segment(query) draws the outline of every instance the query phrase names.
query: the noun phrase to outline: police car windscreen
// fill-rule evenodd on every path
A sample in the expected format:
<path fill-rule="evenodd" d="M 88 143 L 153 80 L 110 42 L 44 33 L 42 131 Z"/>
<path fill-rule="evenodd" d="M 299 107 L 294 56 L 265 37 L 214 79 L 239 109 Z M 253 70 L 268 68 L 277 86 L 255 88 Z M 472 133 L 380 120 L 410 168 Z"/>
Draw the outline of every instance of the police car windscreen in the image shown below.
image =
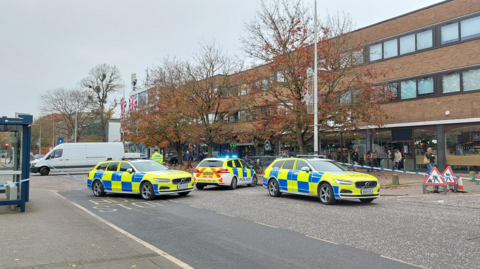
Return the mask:
<path fill-rule="evenodd" d="M 209 160 L 207 161 L 201 162 L 198 166 L 198 167 L 209 168 L 218 168 L 223 167 L 223 161 Z"/>
<path fill-rule="evenodd" d="M 319 160 L 317 161 L 313 160 L 309 160 L 310 163 L 316 171 L 348 171 L 348 169 L 344 166 L 341 165 L 334 162 L 328 161 L 323 161 Z"/>
<path fill-rule="evenodd" d="M 147 172 L 156 171 L 167 170 L 169 169 L 165 166 L 155 161 L 140 161 L 136 162 L 132 162 L 132 163 L 139 172 Z"/>

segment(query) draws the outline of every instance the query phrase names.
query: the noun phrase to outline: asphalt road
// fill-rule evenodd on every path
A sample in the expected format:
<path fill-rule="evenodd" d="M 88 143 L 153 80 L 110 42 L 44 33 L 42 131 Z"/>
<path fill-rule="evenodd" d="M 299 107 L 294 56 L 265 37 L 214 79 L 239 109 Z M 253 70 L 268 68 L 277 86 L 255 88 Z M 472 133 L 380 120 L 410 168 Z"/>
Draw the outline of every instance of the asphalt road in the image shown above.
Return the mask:
<path fill-rule="evenodd" d="M 419 197 L 383 197 L 370 204 L 362 204 L 356 201 L 344 201 L 332 206 L 326 206 L 319 203 L 317 198 L 291 195 L 274 198 L 269 196 L 263 187 L 243 187 L 233 191 L 217 188 L 207 188 L 202 191 L 195 191 L 184 197 L 173 195 L 146 202 L 137 196 L 110 194 L 102 198 L 94 197 L 89 190 L 83 190 L 82 184 L 65 176 L 49 176 L 37 181 L 36 177 L 32 177 L 32 186 L 55 188 L 66 198 L 81 205 L 123 229 L 161 249 L 196 268 L 415 268 L 415 265 L 432 268 L 478 268 L 480 257 L 477 250 L 480 246 L 480 211 L 479 196 L 462 196 L 426 195 Z M 75 185 L 75 190 L 68 190 L 70 185 Z"/>

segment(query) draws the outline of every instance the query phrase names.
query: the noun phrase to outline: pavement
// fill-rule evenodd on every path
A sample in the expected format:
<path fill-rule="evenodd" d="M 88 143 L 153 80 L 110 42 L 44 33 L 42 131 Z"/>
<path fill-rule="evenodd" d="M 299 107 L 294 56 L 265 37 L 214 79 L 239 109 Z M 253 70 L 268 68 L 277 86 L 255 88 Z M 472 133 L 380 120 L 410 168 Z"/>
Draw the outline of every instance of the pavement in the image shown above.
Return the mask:
<path fill-rule="evenodd" d="M 27 204 L 27 209 L 25 213 L 11 212 L 8 207 L 0 207 L 0 268 L 136 268 L 181 268 L 166 258 L 162 253 L 158 254 L 158 249 L 146 246 L 88 213 L 58 195 L 56 191 L 33 187 L 30 194 L 31 199 Z"/>
<path fill-rule="evenodd" d="M 465 193 L 422 193 L 423 176 L 400 174 L 400 186 L 390 186 L 392 172 L 371 172 L 382 184 L 382 197 L 368 205 L 346 201 L 330 207 L 319 204 L 317 198 L 285 194 L 278 198 L 271 198 L 263 187 L 241 187 L 232 192 L 219 188 L 207 188 L 203 191 L 196 190 L 186 197 L 172 196 L 147 202 L 136 196 L 111 194 L 103 198 L 94 197 L 81 180 L 63 175 L 31 176 L 30 200 L 25 213 L 13 212 L 7 207 L 0 207 L 0 269 L 7 268 L 189 268 L 310 268 L 418 268 L 477 268 L 480 258 L 476 251 L 480 246 L 480 232 L 474 223 L 480 223 L 479 209 L 480 185 L 464 180 Z M 80 173 L 73 176 L 83 179 L 87 176 Z"/>

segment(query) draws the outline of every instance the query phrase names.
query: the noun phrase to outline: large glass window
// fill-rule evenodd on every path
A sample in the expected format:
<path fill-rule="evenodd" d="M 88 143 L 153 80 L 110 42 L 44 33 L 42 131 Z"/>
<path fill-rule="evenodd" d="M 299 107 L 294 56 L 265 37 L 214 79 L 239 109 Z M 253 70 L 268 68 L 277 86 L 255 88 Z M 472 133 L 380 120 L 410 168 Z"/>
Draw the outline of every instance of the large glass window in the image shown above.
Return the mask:
<path fill-rule="evenodd" d="M 434 91 L 434 83 L 433 78 L 422 78 L 418 80 L 418 94 L 421 95 L 428 94 L 432 94 Z"/>
<path fill-rule="evenodd" d="M 480 90 L 480 69 L 475 69 L 471 70 L 465 71 L 462 72 L 463 80 L 463 91 L 465 91 Z"/>
<path fill-rule="evenodd" d="M 465 40 L 473 38 L 480 37 L 480 16 L 461 21 L 461 40 Z"/>
<path fill-rule="evenodd" d="M 443 75 L 442 78 L 442 83 L 443 93 L 459 92 L 460 90 L 460 76 L 458 73 L 454 73 L 454 74 Z"/>
<path fill-rule="evenodd" d="M 384 59 L 393 57 L 398 56 L 398 46 L 397 39 L 392 40 L 382 43 L 384 44 Z"/>
<path fill-rule="evenodd" d="M 451 166 L 454 171 L 476 171 L 480 170 L 480 125 L 475 125 L 471 126 L 465 126 L 446 131 L 445 136 L 446 143 L 445 144 L 446 165 Z"/>
<path fill-rule="evenodd" d="M 414 129 L 414 143 L 415 151 L 416 171 L 426 171 L 426 166 L 423 162 L 424 155 L 429 147 L 432 148 L 434 155 L 437 155 L 437 136 L 436 131 L 423 129 Z M 438 155 L 435 159 L 436 164 L 438 160 Z"/>
<path fill-rule="evenodd" d="M 394 82 L 396 83 L 389 83 L 386 88 L 385 91 L 386 91 L 390 92 L 391 96 L 392 99 L 396 99 L 398 95 L 398 83 Z"/>
<path fill-rule="evenodd" d="M 372 134 L 372 143 L 371 148 L 374 152 L 376 150 L 378 160 L 377 158 L 376 163 L 372 163 L 369 165 L 378 165 L 384 168 L 392 168 L 392 162 L 394 151 L 392 144 L 392 136 L 391 131 L 384 131 L 380 132 L 376 132 Z"/>
<path fill-rule="evenodd" d="M 381 43 L 379 44 L 373 45 L 369 47 L 370 59 L 370 61 L 374 61 L 382 59 L 382 45 Z"/>
<path fill-rule="evenodd" d="M 452 42 L 458 41 L 459 39 L 458 27 L 458 23 L 451 23 L 453 24 L 446 25 L 442 27 L 441 28 L 441 42 L 442 44 L 446 44 Z"/>
<path fill-rule="evenodd" d="M 412 35 L 405 36 L 400 38 L 400 55 L 410 53 L 415 51 L 415 34 L 410 34 Z"/>
<path fill-rule="evenodd" d="M 416 96 L 416 81 L 414 80 L 408 80 L 406 81 L 402 81 L 401 84 L 401 99 L 408 99 L 415 98 Z"/>
<path fill-rule="evenodd" d="M 417 36 L 417 50 L 423 50 L 421 49 L 431 48 L 433 45 L 433 39 L 432 30 L 428 30 L 416 34 Z"/>

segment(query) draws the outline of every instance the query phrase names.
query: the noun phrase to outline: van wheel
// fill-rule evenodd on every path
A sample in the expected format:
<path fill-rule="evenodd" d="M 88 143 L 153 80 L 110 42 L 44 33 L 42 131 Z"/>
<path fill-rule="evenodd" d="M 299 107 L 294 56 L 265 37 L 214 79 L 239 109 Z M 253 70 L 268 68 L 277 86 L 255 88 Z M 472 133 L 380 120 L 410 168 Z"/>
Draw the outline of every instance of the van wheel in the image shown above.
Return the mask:
<path fill-rule="evenodd" d="M 47 176 L 48 175 L 50 170 L 46 167 L 44 167 L 40 169 L 40 172 L 39 170 L 40 175 L 45 176 Z"/>
<path fill-rule="evenodd" d="M 106 191 L 105 193 L 103 185 L 100 181 L 101 180 L 97 180 L 93 183 L 92 188 L 94 196 L 99 197 L 104 196 L 106 195 Z"/>
<path fill-rule="evenodd" d="M 140 185 L 141 194 L 142 198 L 146 200 L 151 200 L 155 199 L 155 195 L 153 187 L 151 183 L 149 182 L 145 182 Z"/>

